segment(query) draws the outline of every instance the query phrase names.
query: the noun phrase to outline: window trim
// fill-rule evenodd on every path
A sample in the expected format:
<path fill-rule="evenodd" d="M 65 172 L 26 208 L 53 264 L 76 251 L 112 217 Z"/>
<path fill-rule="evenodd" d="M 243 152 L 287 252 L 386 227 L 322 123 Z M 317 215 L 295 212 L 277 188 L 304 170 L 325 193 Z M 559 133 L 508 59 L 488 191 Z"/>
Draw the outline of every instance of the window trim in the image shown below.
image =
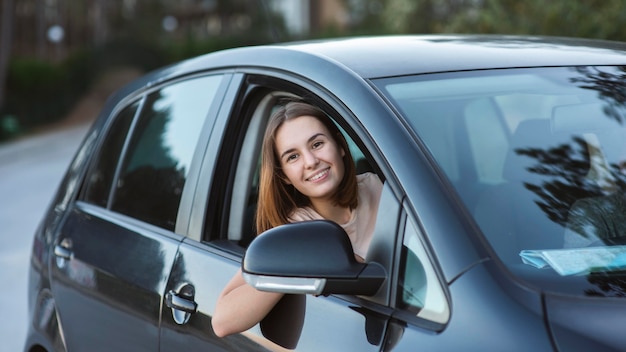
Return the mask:
<path fill-rule="evenodd" d="M 130 144 L 131 138 L 134 134 L 139 118 L 142 114 L 144 109 L 148 94 L 143 94 L 133 117 L 125 138 L 117 163 L 112 181 L 112 183 L 109 187 L 109 197 L 108 197 L 106 209 L 112 211 L 111 207 L 114 200 L 117 192 L 117 188 L 116 186 L 119 181 L 119 178 L 127 156 L 128 150 Z"/>

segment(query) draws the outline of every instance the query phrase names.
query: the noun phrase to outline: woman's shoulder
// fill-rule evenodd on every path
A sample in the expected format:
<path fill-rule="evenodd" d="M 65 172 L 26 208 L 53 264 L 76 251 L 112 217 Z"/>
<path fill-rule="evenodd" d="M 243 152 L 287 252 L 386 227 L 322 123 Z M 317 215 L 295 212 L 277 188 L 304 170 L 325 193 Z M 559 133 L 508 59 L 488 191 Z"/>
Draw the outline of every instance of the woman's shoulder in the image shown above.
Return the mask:
<path fill-rule="evenodd" d="M 323 219 L 320 214 L 313 209 L 309 207 L 298 207 L 289 215 L 288 220 L 291 222 L 297 222 L 311 220 Z"/>
<path fill-rule="evenodd" d="M 374 173 L 369 172 L 357 175 L 357 182 L 359 190 L 359 196 L 361 200 L 368 199 L 372 202 L 377 202 L 379 198 L 382 191 L 383 185 L 379 177 Z"/>
<path fill-rule="evenodd" d="M 362 174 L 357 175 L 357 183 L 360 185 L 364 185 L 369 188 L 373 187 L 374 188 L 382 187 L 382 183 L 380 179 L 377 174 L 371 172 L 367 172 Z"/>

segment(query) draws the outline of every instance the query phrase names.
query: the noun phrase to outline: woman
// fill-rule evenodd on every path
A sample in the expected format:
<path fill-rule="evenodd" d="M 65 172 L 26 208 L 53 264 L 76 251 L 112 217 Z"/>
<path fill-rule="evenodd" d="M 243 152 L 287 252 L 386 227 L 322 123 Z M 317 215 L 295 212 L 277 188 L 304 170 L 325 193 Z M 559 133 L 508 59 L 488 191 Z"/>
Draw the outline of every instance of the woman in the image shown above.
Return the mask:
<path fill-rule="evenodd" d="M 382 184 L 376 175 L 369 173 L 357 175 L 352 157 L 345 139 L 335 124 L 320 109 L 302 102 L 289 102 L 271 116 L 263 139 L 259 197 L 256 216 L 256 225 L 258 234 L 276 226 L 288 223 L 317 219 L 324 219 L 334 221 L 345 229 L 351 241 L 357 260 L 363 260 L 373 233 Z M 226 286 L 218 299 L 212 322 L 214 332 L 220 337 L 247 330 L 262 320 L 282 298 L 283 294 L 259 291 L 245 283 L 240 269 Z"/>

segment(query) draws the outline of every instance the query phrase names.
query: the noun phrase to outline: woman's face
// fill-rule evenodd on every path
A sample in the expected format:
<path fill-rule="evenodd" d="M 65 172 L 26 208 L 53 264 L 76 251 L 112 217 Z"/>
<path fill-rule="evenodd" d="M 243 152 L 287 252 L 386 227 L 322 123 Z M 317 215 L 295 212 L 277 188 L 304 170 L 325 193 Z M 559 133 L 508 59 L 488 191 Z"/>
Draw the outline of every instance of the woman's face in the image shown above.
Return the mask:
<path fill-rule="evenodd" d="M 314 205 L 319 201 L 331 201 L 344 176 L 344 169 L 343 158 L 345 151 L 340 148 L 333 137 L 323 123 L 313 116 L 301 116 L 284 122 L 276 131 L 275 146 L 282 170 L 287 178 L 287 183 L 292 184 L 297 190 L 310 199 Z"/>

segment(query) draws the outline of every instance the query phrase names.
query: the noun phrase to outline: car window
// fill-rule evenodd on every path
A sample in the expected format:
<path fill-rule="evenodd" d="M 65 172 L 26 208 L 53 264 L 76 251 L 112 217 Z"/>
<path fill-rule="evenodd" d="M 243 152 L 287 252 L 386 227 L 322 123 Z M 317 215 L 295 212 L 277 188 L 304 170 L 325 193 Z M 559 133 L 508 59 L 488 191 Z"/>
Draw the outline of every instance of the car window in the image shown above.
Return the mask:
<path fill-rule="evenodd" d="M 132 131 L 116 184 L 112 200 L 111 209 L 169 230 L 174 230 L 180 200 L 200 132 L 214 98 L 222 76 L 209 76 L 179 82 L 159 90 L 148 95 Z"/>
<path fill-rule="evenodd" d="M 405 223 L 403 243 L 401 253 L 401 260 L 399 277 L 398 282 L 398 291 L 397 304 L 399 308 L 410 312 L 415 316 L 435 322 L 440 324 L 444 324 L 448 321 L 450 313 L 448 303 L 444 292 L 428 256 L 420 240 L 415 223 L 410 219 Z"/>
<path fill-rule="evenodd" d="M 115 173 L 128 131 L 139 106 L 139 100 L 122 109 L 114 119 L 101 146 L 100 151 L 86 179 L 85 190 L 83 200 L 99 206 L 106 207 L 108 203 L 109 196 Z"/>
<path fill-rule="evenodd" d="M 258 104 L 254 110 L 246 131 L 238 131 L 245 134 L 243 138 L 235 172 L 231 196 L 227 235 L 227 239 L 234 242 L 245 248 L 256 235 L 254 220 L 258 195 L 259 180 L 260 174 L 261 144 L 266 124 L 271 114 L 285 97 L 293 97 L 287 92 L 275 92 L 264 97 Z M 373 171 L 372 166 L 356 143 L 342 127 L 337 124 L 340 130 L 344 135 L 356 166 L 357 174 Z"/>

